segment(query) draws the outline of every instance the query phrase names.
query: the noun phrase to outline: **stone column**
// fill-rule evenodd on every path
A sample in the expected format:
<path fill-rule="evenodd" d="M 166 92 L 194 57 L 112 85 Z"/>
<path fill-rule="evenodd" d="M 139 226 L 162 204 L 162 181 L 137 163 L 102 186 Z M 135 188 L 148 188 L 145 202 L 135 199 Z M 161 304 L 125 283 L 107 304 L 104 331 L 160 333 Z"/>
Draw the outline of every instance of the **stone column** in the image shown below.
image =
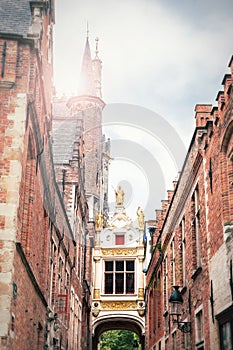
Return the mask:
<path fill-rule="evenodd" d="M 143 265 L 143 259 L 141 256 L 138 260 L 139 263 L 138 264 L 139 269 L 138 274 L 139 281 L 138 286 L 138 299 L 144 299 L 144 282 Z"/>
<path fill-rule="evenodd" d="M 96 247 L 100 247 L 100 230 L 96 230 L 95 241 L 95 245 Z"/>
<path fill-rule="evenodd" d="M 101 280 L 100 275 L 101 277 L 100 259 L 100 257 L 94 257 L 95 265 L 95 275 L 94 286 L 94 290 L 93 299 L 100 299 L 100 294 Z"/>

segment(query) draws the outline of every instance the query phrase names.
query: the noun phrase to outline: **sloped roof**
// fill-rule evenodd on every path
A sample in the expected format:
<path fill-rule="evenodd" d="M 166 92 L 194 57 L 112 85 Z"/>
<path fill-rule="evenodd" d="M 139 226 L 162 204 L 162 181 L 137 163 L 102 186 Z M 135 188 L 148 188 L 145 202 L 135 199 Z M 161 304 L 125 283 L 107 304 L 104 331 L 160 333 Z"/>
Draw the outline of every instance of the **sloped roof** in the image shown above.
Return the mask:
<path fill-rule="evenodd" d="M 69 115 L 69 111 L 67 107 L 67 99 L 63 99 L 54 101 L 53 108 L 53 114 L 54 116 L 52 124 L 53 136 L 53 156 L 54 164 L 67 164 L 72 159 L 73 145 L 74 144 L 77 127 L 77 118 L 71 118 Z"/>
<path fill-rule="evenodd" d="M 53 122 L 53 159 L 55 164 L 67 164 L 72 158 L 74 140 L 75 140 L 76 129 L 77 119 L 71 118 L 69 119 L 62 119 L 64 120 L 54 119 Z"/>
<path fill-rule="evenodd" d="M 20 36 L 26 37 L 28 32 L 31 19 L 31 14 L 29 0 L 0 0 L 0 33 L 22 35 Z"/>

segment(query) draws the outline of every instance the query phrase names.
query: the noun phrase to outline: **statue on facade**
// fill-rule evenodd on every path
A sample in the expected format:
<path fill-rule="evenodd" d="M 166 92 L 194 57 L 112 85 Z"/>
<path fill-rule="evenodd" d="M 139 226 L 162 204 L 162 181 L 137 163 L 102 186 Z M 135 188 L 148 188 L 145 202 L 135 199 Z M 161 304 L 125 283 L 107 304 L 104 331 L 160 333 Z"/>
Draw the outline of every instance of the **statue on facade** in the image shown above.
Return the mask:
<path fill-rule="evenodd" d="M 97 230 L 98 230 L 102 229 L 103 225 L 103 214 L 99 211 L 96 218 L 96 226 Z"/>
<path fill-rule="evenodd" d="M 121 187 L 122 186 L 118 186 L 117 190 L 115 190 L 116 201 L 117 205 L 123 205 L 124 203 L 124 192 Z"/>
<path fill-rule="evenodd" d="M 141 207 L 138 207 L 137 211 L 136 214 L 137 212 L 138 223 L 138 227 L 141 229 L 145 228 L 144 227 L 144 215 L 143 211 Z"/>

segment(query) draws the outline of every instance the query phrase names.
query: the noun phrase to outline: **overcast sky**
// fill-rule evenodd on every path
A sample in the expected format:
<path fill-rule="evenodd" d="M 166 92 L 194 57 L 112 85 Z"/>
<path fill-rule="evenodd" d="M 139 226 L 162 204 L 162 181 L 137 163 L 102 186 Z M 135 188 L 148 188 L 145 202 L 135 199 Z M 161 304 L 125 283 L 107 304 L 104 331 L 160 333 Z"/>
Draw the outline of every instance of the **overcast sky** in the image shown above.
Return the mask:
<path fill-rule="evenodd" d="M 194 115 L 194 108 L 197 103 L 215 103 L 217 92 L 222 89 L 221 83 L 224 74 L 228 72 L 227 67 L 233 51 L 233 0 L 175 0 L 76 0 L 56 0 L 56 16 L 54 50 L 55 74 L 55 85 L 58 93 L 75 94 L 77 90 L 81 63 L 85 42 L 87 20 L 89 24 L 89 38 L 94 54 L 95 44 L 95 37 L 99 36 L 99 56 L 103 63 L 103 99 L 109 105 L 116 103 L 136 105 L 150 110 L 162 116 L 176 131 L 187 147 L 191 139 L 195 124 Z M 174 174 L 176 170 L 174 166 L 171 175 L 174 179 Z M 115 129 L 114 136 L 118 133 Z"/>

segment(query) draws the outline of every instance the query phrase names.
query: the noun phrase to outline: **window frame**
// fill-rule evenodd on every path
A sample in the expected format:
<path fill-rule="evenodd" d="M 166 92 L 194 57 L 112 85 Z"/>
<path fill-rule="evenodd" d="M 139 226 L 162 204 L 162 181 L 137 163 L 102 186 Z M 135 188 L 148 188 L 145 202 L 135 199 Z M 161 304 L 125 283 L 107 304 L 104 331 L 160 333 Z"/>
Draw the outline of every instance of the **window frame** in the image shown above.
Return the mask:
<path fill-rule="evenodd" d="M 119 259 L 113 260 L 107 259 L 103 261 L 104 265 L 104 272 L 103 291 L 105 295 L 132 295 L 136 293 L 136 268 L 135 259 Z M 133 275 L 132 282 L 133 283 L 132 288 L 133 289 L 131 292 L 128 288 L 132 289 L 131 288 L 130 284 L 127 284 L 128 277 L 130 277 L 130 275 Z M 112 263 L 112 270 L 107 270 L 107 263 Z M 133 269 L 130 269 L 127 265 L 128 262 L 133 262 Z M 108 276 L 113 276 L 112 277 L 108 277 L 109 279 L 109 286 L 106 285 L 107 280 L 106 279 L 107 274 Z M 119 263 L 119 262 L 123 262 L 123 270 L 121 267 Z M 109 288 L 109 292 L 107 292 L 108 287 Z M 118 281 L 118 286 L 117 284 Z"/>
<path fill-rule="evenodd" d="M 224 326 L 228 323 L 230 324 L 231 332 L 233 332 L 233 305 L 231 305 L 231 306 L 221 312 L 220 314 L 216 315 L 216 318 L 218 322 L 219 334 L 220 348 L 224 350 L 228 350 L 225 346 L 223 337 L 223 333 L 222 331 Z M 232 336 L 230 345 L 233 347 L 233 336 Z"/>
<path fill-rule="evenodd" d="M 203 321 L 204 319 L 203 308 L 201 307 L 197 309 L 195 313 L 195 348 L 199 350 L 204 350 L 205 346 L 204 341 L 205 337 L 204 336 L 204 326 Z"/>
<path fill-rule="evenodd" d="M 199 186 L 197 185 L 194 190 L 191 198 L 192 206 L 193 218 L 192 222 L 193 230 L 192 239 L 195 243 L 195 250 L 193 253 L 195 257 L 195 261 L 194 270 L 201 268 L 202 264 L 201 243 L 201 235 L 200 214 L 200 199 Z"/>
<path fill-rule="evenodd" d="M 180 224 L 181 234 L 181 245 L 182 263 L 182 282 L 184 288 L 186 285 L 186 240 L 185 223 L 185 217 L 183 217 Z"/>
<path fill-rule="evenodd" d="M 115 245 L 120 246 L 126 245 L 125 244 L 125 235 L 123 234 L 116 234 L 115 237 Z M 119 242 L 120 240 L 120 244 Z"/>

